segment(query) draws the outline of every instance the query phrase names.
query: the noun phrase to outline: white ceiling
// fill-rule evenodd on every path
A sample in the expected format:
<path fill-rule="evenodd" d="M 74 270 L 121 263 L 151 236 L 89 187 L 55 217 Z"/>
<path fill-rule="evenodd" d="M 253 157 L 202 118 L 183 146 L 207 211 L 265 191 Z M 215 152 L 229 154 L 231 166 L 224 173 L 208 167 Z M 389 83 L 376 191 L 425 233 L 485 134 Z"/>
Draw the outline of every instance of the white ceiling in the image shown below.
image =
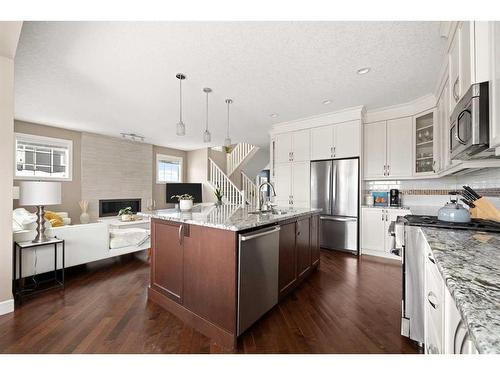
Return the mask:
<path fill-rule="evenodd" d="M 226 125 L 225 98 L 233 97 L 231 135 L 234 142 L 244 141 L 264 146 L 268 141 L 268 132 L 271 124 L 365 104 L 369 109 L 401 103 L 431 92 L 435 85 L 442 56 L 438 22 L 114 22 L 24 22 L 15 63 L 15 115 L 17 119 L 116 136 L 121 132 L 132 132 L 144 135 L 147 142 L 189 150 L 203 147 L 202 134 L 205 124 L 204 87 L 211 87 L 210 125 L 214 145 L 223 143 Z M 184 84 L 184 120 L 188 134 L 184 137 L 175 136 L 175 126 L 178 120 L 178 80 L 174 77 L 178 71 L 188 76 Z M 371 66 L 371 72 L 362 76 L 356 74 L 356 69 Z M 322 105 L 323 99 L 332 99 L 331 105 Z M 270 118 L 270 113 L 279 113 L 279 118 Z"/>

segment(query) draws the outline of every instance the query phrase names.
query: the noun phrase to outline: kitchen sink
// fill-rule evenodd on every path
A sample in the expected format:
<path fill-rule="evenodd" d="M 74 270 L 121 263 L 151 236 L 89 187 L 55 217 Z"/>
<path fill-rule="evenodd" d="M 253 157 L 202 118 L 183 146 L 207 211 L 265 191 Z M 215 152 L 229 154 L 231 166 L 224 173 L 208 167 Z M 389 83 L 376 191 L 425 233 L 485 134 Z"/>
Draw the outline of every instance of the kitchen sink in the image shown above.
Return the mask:
<path fill-rule="evenodd" d="M 267 215 L 271 214 L 278 215 L 282 215 L 287 214 L 287 211 L 278 209 L 277 210 L 259 211 L 252 211 L 248 212 L 248 214 L 253 215 Z"/>

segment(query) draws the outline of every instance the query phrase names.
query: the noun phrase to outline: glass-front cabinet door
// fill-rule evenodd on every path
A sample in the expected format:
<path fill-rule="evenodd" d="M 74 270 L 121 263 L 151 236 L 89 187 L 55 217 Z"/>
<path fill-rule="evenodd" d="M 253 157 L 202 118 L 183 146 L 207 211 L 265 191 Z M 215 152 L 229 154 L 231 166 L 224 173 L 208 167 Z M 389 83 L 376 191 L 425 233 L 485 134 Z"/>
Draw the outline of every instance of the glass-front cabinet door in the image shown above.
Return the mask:
<path fill-rule="evenodd" d="M 439 133 L 437 129 L 437 124 L 435 120 L 435 110 L 433 109 L 414 116 L 414 154 L 415 156 L 414 175 L 433 174 L 437 172 L 436 168 L 438 156 L 438 143 Z"/>

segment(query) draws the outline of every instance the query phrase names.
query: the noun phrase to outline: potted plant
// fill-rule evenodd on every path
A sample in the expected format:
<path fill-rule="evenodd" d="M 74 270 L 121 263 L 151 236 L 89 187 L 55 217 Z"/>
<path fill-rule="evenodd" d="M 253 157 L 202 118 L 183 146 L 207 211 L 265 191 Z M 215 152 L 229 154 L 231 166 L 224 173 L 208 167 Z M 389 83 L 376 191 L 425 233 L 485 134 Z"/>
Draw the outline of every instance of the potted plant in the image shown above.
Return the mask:
<path fill-rule="evenodd" d="M 132 209 L 131 207 L 127 207 L 119 210 L 118 216 L 120 216 L 122 221 L 129 221 L 133 220 L 133 214 Z"/>
<path fill-rule="evenodd" d="M 224 194 L 218 185 L 214 193 L 217 199 L 217 205 L 222 205 L 222 199 L 224 195 Z"/>
<path fill-rule="evenodd" d="M 179 202 L 179 207 L 181 211 L 188 211 L 192 209 L 193 205 L 193 196 L 192 196 L 188 194 L 184 194 L 180 195 L 173 195 L 170 199 L 177 198 Z"/>

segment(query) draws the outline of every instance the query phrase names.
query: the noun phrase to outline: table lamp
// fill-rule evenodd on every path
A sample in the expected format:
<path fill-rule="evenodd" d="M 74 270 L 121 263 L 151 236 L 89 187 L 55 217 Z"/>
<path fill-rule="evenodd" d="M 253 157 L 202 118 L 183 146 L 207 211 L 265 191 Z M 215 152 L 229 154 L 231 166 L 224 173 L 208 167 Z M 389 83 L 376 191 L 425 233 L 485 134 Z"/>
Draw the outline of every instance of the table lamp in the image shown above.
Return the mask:
<path fill-rule="evenodd" d="M 44 216 L 45 212 L 43 207 L 51 205 L 56 205 L 61 203 L 61 182 L 35 181 L 20 181 L 20 189 L 19 206 L 37 206 L 37 234 L 33 242 L 38 243 L 49 241 L 45 235 L 44 230 L 44 225 L 45 221 Z"/>

